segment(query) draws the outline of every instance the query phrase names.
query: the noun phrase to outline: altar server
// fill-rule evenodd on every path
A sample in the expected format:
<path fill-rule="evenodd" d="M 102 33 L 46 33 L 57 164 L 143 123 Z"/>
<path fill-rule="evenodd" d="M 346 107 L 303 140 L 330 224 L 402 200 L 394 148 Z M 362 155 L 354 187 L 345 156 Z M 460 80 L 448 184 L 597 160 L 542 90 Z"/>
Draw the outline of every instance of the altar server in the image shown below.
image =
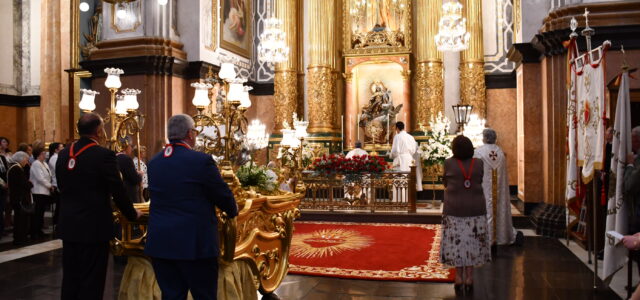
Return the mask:
<path fill-rule="evenodd" d="M 422 191 L 422 175 L 421 162 L 418 151 L 418 145 L 414 137 L 409 134 L 405 131 L 405 124 L 400 121 L 395 123 L 396 130 L 396 134 L 394 137 L 390 156 L 393 160 L 393 167 L 398 171 L 409 172 L 412 161 L 416 167 L 416 191 Z"/>
<path fill-rule="evenodd" d="M 512 224 L 512 219 L 509 188 L 508 181 L 508 174 L 505 154 L 500 147 L 496 145 L 497 135 L 493 129 L 483 129 L 483 145 L 476 149 L 474 156 L 481 159 L 484 164 L 484 174 L 482 184 L 484 195 L 486 201 L 487 219 L 489 235 L 497 245 L 508 245 L 516 243 L 517 232 Z M 495 173 L 497 198 L 496 203 L 496 216 L 494 216 L 493 199 L 494 171 Z M 494 217 L 496 221 L 495 234 L 494 236 L 493 227 Z M 524 236 L 520 236 L 518 243 L 522 242 Z"/>
<path fill-rule="evenodd" d="M 186 114 L 172 116 L 167 123 L 167 128 L 169 143 L 162 152 L 158 153 L 148 164 L 149 188 L 151 196 L 147 243 L 145 247 L 145 254 L 151 258 L 155 274 L 164 299 L 186 299 L 188 290 L 195 299 L 216 299 L 217 292 L 218 258 L 220 254 L 216 210 L 216 206 L 232 218 L 238 215 L 238 208 L 232 193 L 222 178 L 211 156 L 191 149 L 194 145 L 198 132 L 195 128 L 193 119 Z"/>
<path fill-rule="evenodd" d="M 105 137 L 103 120 L 99 115 L 85 112 L 78 122 L 77 127 L 81 138 L 60 152 L 56 164 L 56 176 L 61 199 L 58 233 L 63 242 L 63 262 L 62 299 L 102 299 L 106 276 L 109 253 L 109 242 L 114 236 L 111 199 L 118 208 L 127 219 L 136 220 L 141 213 L 135 210 L 127 195 L 119 173 L 114 152 L 99 145 L 99 141 Z"/>
<path fill-rule="evenodd" d="M 345 157 L 347 158 L 351 158 L 355 156 L 361 156 L 368 155 L 368 153 L 367 151 L 362 149 L 362 143 L 359 141 L 358 140 L 355 144 L 355 148 L 348 152 Z"/>

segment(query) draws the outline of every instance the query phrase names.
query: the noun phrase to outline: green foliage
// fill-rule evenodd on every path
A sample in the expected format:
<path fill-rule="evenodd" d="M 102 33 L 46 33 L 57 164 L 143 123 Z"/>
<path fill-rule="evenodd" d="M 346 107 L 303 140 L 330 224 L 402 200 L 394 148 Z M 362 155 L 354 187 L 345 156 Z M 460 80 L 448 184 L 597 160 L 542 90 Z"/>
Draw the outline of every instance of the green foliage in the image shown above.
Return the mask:
<path fill-rule="evenodd" d="M 242 166 L 237 170 L 236 174 L 242 186 L 246 188 L 250 187 L 254 187 L 258 189 L 258 190 L 271 191 L 275 190 L 276 186 L 276 181 L 277 177 L 274 179 L 274 175 L 270 175 L 269 172 L 274 173 L 265 167 L 256 165 L 252 162 L 248 162 L 248 163 Z"/>

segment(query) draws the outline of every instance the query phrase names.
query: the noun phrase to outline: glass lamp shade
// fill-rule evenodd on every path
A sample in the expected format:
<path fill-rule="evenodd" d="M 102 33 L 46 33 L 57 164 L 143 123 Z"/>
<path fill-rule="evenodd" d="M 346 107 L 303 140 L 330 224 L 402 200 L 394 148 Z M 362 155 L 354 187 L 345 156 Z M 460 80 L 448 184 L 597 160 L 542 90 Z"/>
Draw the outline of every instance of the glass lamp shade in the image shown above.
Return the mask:
<path fill-rule="evenodd" d="M 244 90 L 243 84 L 236 81 L 235 81 L 229 85 L 229 91 L 227 95 L 227 100 L 230 101 L 242 101 Z"/>
<path fill-rule="evenodd" d="M 452 107 L 454 112 L 455 118 L 456 123 L 459 125 L 464 125 L 468 123 L 473 107 L 470 105 L 453 105 Z"/>
<path fill-rule="evenodd" d="M 297 139 L 306 138 L 308 135 L 307 129 L 308 125 L 308 122 L 306 121 L 300 121 L 294 120 L 295 136 Z"/>
<path fill-rule="evenodd" d="M 253 89 L 252 87 L 248 86 L 244 86 L 243 89 L 242 96 L 240 101 L 241 103 L 239 107 L 244 108 L 249 108 L 251 105 L 252 104 L 249 96 L 249 91 Z"/>
<path fill-rule="evenodd" d="M 208 90 L 212 88 L 213 87 L 211 84 L 207 83 L 192 83 L 191 86 L 195 88 L 195 91 L 194 96 L 192 100 L 192 104 L 197 107 L 204 107 L 208 106 L 211 102 L 208 96 Z"/>
<path fill-rule="evenodd" d="M 120 75 L 124 74 L 124 72 L 122 69 L 114 68 L 106 68 L 105 67 L 104 72 L 108 75 L 104 85 L 108 88 L 115 88 L 117 89 L 121 87 Z"/>
<path fill-rule="evenodd" d="M 127 110 L 136 110 L 139 108 L 139 104 L 137 100 L 137 95 L 141 93 L 141 91 L 136 89 L 125 89 L 121 92 L 124 94 L 124 100 L 125 106 Z"/>
<path fill-rule="evenodd" d="M 92 90 L 84 89 L 79 90 L 81 91 L 82 97 L 80 102 L 79 103 L 79 108 L 83 111 L 87 112 L 91 112 L 96 109 L 95 100 L 95 95 L 100 93 Z"/>
<path fill-rule="evenodd" d="M 220 79 L 224 80 L 229 81 L 235 78 L 236 76 L 235 68 L 233 64 L 228 62 L 223 62 L 222 64 L 221 62 L 221 67 L 218 75 Z"/>
<path fill-rule="evenodd" d="M 125 115 L 127 114 L 127 110 L 126 101 L 125 103 L 124 95 L 118 95 L 115 109 L 115 113 L 118 115 Z"/>
<path fill-rule="evenodd" d="M 281 145 L 291 147 L 294 143 L 295 145 L 295 130 L 293 129 L 283 129 L 281 130 L 283 135 L 281 142 Z"/>

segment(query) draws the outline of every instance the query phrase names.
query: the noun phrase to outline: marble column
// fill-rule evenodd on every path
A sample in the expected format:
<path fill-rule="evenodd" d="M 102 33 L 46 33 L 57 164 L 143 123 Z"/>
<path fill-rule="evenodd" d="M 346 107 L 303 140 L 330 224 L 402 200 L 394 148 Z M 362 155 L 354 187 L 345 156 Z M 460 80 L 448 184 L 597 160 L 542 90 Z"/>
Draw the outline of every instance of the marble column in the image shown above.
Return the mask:
<path fill-rule="evenodd" d="M 415 73 L 415 100 L 413 124 L 415 132 L 420 130 L 419 124 L 428 126 L 431 116 L 435 115 L 439 112 L 444 112 L 444 84 L 443 61 L 442 53 L 436 49 L 434 37 L 438 31 L 438 23 L 441 16 L 442 0 L 417 0 L 416 7 L 417 12 L 416 17 L 416 36 L 417 40 L 415 53 L 417 62 Z"/>
<path fill-rule="evenodd" d="M 463 104 L 469 104 L 473 106 L 473 112 L 482 118 L 486 118 L 486 89 L 484 73 L 484 56 L 483 41 L 482 18 L 482 0 L 466 0 L 463 4 L 463 15 L 467 20 L 467 30 L 470 34 L 468 49 L 461 52 L 460 75 L 460 80 L 461 100 Z"/>
<path fill-rule="evenodd" d="M 338 128 L 334 128 L 336 100 L 336 83 L 337 75 L 335 71 L 336 59 L 335 39 L 339 38 L 336 34 L 336 22 L 337 14 L 335 1 L 313 0 L 308 0 L 309 13 L 309 59 L 307 85 L 307 94 L 309 122 L 308 132 L 315 133 L 331 132 Z"/>
<path fill-rule="evenodd" d="M 292 126 L 292 114 L 297 111 L 298 85 L 298 74 L 297 70 L 298 66 L 297 23 L 297 0 L 277 0 L 276 5 L 276 17 L 283 21 L 282 28 L 286 35 L 286 42 L 289 49 L 289 59 L 285 62 L 276 64 L 274 82 L 275 122 L 274 133 L 279 133 L 282 128 L 285 120 Z"/>

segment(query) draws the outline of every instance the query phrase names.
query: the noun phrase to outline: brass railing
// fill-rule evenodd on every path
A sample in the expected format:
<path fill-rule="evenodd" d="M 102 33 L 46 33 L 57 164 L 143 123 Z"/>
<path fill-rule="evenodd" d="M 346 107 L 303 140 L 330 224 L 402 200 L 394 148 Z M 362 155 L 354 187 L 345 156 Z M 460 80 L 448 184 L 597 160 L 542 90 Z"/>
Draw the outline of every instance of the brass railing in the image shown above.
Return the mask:
<path fill-rule="evenodd" d="M 415 167 L 412 167 L 411 172 L 386 171 L 382 173 L 366 173 L 355 175 L 337 175 L 331 176 L 317 175 L 310 171 L 303 172 L 303 180 L 307 190 L 305 195 L 300 204 L 299 208 L 309 210 L 324 210 L 328 211 L 345 210 L 351 211 L 358 210 L 374 212 L 379 211 L 399 211 L 416 212 L 416 198 Z"/>

